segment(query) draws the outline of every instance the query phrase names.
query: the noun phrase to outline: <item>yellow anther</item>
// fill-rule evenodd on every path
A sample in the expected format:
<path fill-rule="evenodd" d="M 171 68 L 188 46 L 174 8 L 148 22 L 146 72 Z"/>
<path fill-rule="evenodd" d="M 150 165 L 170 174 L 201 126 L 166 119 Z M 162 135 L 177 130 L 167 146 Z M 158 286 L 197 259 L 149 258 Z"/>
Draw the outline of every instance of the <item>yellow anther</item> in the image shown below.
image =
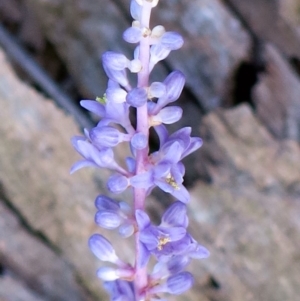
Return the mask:
<path fill-rule="evenodd" d="M 107 100 L 106 95 L 106 93 L 104 93 L 103 97 L 96 97 L 96 101 L 102 104 L 106 104 Z"/>
<path fill-rule="evenodd" d="M 158 250 L 161 251 L 164 245 L 165 245 L 172 240 L 168 237 L 160 237 L 159 240 L 157 247 Z"/>
<path fill-rule="evenodd" d="M 169 174 L 168 175 L 165 180 L 166 180 L 167 183 L 172 186 L 175 190 L 179 190 L 180 188 L 178 184 L 177 184 L 175 180 L 172 176 L 173 175 Z"/>

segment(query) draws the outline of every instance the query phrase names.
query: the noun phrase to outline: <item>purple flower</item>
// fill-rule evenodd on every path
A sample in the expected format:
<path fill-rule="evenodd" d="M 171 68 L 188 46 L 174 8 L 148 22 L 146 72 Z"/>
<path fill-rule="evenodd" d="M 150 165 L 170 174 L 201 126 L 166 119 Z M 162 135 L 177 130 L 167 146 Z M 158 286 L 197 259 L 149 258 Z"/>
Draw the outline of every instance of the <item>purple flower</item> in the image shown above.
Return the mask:
<path fill-rule="evenodd" d="M 103 53 L 102 58 L 103 66 L 104 70 L 109 78 L 114 81 L 118 83 L 122 86 L 127 90 L 131 89 L 130 88 L 125 69 L 128 68 L 132 73 L 136 73 L 140 71 L 142 67 L 140 61 L 138 60 L 129 61 L 124 54 L 117 53 L 110 51 Z M 129 38 L 133 35 L 129 34 Z"/>
<path fill-rule="evenodd" d="M 165 59 L 170 53 L 171 51 L 171 49 L 165 47 L 161 44 L 159 43 L 151 46 L 150 51 L 150 59 L 149 70 L 151 71 L 158 62 Z"/>
<path fill-rule="evenodd" d="M 180 155 L 179 156 L 181 160 L 190 154 L 198 149 L 202 146 L 202 139 L 198 137 L 190 137 L 191 131 L 191 127 L 186 127 L 179 130 L 175 132 L 169 136 L 165 126 L 162 125 L 154 127 L 154 128 L 159 137 L 160 143 L 160 147 L 159 151 L 152 154 L 151 156 L 152 160 L 157 161 L 162 160 L 169 151 L 168 149 L 171 148 L 174 142 L 178 142 L 181 147 Z"/>
<path fill-rule="evenodd" d="M 132 15 L 133 19 L 138 20 L 140 19 L 142 8 L 143 7 L 136 2 L 138 1 L 132 0 L 130 5 L 130 9 L 131 17 Z"/>
<path fill-rule="evenodd" d="M 130 89 L 130 86 L 125 69 L 128 65 L 129 60 L 122 54 L 117 53 L 113 52 L 107 52 L 102 55 L 103 68 L 109 78 L 114 81 L 118 83 L 122 86 L 127 89 Z"/>
<path fill-rule="evenodd" d="M 182 239 L 176 242 L 176 246 L 175 244 L 170 244 L 166 246 L 165 251 L 166 254 L 172 252 L 177 255 L 189 257 L 190 258 L 201 259 L 209 257 L 209 251 L 204 247 L 199 244 L 198 243 L 188 232 Z"/>
<path fill-rule="evenodd" d="M 131 43 L 138 43 L 142 37 L 142 32 L 141 28 L 134 26 L 133 26 L 129 28 L 123 33 L 123 38 L 126 42 Z"/>
<path fill-rule="evenodd" d="M 133 285 L 133 283 L 131 282 L 126 281 L 122 280 L 116 280 L 114 281 L 110 281 L 104 282 L 104 287 L 106 290 L 110 295 L 110 300 L 113 301 L 135 301 L 135 295 Z"/>
<path fill-rule="evenodd" d="M 109 148 L 113 147 L 117 145 L 121 142 L 130 140 L 130 136 L 127 134 L 121 133 L 120 131 L 113 127 L 109 126 L 97 126 L 90 130 L 89 134 L 92 144 L 101 150 L 103 148 Z"/>
<path fill-rule="evenodd" d="M 179 142 L 175 141 L 169 148 L 165 148 L 163 153 L 161 155 L 159 152 L 152 155 L 150 155 L 150 161 L 153 163 L 148 165 L 148 171 L 134 176 L 130 179 L 130 183 L 133 187 L 144 188 L 150 192 L 156 185 L 164 191 L 171 194 L 176 198 L 181 201 L 185 203 L 189 201 L 189 194 L 186 188 L 182 185 L 184 172 L 185 172 L 184 167 L 182 163 L 178 162 L 181 158 L 184 150 L 181 146 Z"/>
<path fill-rule="evenodd" d="M 153 116 L 150 116 L 150 122 L 151 126 L 156 126 L 162 124 L 162 123 L 167 124 L 172 124 L 176 122 L 181 119 L 182 115 L 182 111 L 183 112 L 181 108 L 177 106 L 168 106 L 170 107 L 166 107 L 160 110 L 159 113 Z"/>
<path fill-rule="evenodd" d="M 188 224 L 187 209 L 185 204 L 179 201 L 177 201 L 170 205 L 169 207 L 164 213 L 161 220 L 161 225 L 167 227 L 177 226 L 187 228 Z"/>
<path fill-rule="evenodd" d="M 88 246 L 98 259 L 112 263 L 112 265 L 99 268 L 96 275 L 105 282 L 104 286 L 110 295 L 110 301 L 163 301 L 158 294 L 167 293 L 178 295 L 190 288 L 193 283 L 193 276 L 184 270 L 193 258 L 201 259 L 209 256 L 208 250 L 199 244 L 187 231 L 188 221 L 186 205 L 190 198 L 189 193 L 183 185 L 185 169 L 181 161 L 186 156 L 197 149 L 202 145 L 202 140 L 191 136 L 191 128 L 187 127 L 169 135 L 164 124 L 172 124 L 182 117 L 182 108 L 170 104 L 179 98 L 185 83 L 185 76 L 179 71 L 171 72 L 163 82 L 150 82 L 150 74 L 155 64 L 168 56 L 170 52 L 181 47 L 184 43 L 181 35 L 175 32 L 167 32 L 161 24 L 149 29 L 151 9 L 157 5 L 160 0 L 131 0 L 130 12 L 134 20 L 131 27 L 123 33 L 123 38 L 130 43 L 138 43 L 131 61 L 124 54 L 111 51 L 105 52 L 102 56 L 103 68 L 109 78 L 107 88 L 102 98 L 97 96 L 96 101 L 86 100 L 80 102 L 83 107 L 100 117 L 100 121 L 93 129 L 84 129 L 85 137 L 74 137 L 71 142 L 83 159 L 72 166 L 71 173 L 85 166 L 92 166 L 109 169 L 114 172 L 107 181 L 107 187 L 110 192 L 118 194 L 129 188 L 133 189 L 134 201 L 132 206 L 100 194 L 95 201 L 96 210 L 95 223 L 104 229 L 113 230 L 117 229 L 123 238 L 135 234 L 135 267 L 122 261 L 117 255 L 111 243 L 100 234 L 91 235 Z M 159 225 L 152 224 L 148 215 L 145 211 L 145 198 L 156 186 L 175 197 L 176 201 L 169 206 L 163 215 Z M 127 142 L 131 148 L 132 156 L 125 159 L 126 170 L 115 161 L 113 148 L 122 142 Z M 156 130 L 160 144 L 158 150 L 149 154 L 149 130 L 152 126 Z M 152 255 L 157 261 L 152 273 L 147 273 L 146 265 Z M 137 85 L 130 87 L 134 77 L 127 75 L 128 70 L 132 73 L 137 73 Z M 131 122 L 132 113 L 136 114 L 136 122 Z"/>
<path fill-rule="evenodd" d="M 102 118 L 104 117 L 106 113 L 105 112 L 105 106 L 102 104 L 96 101 L 92 100 L 82 100 L 81 102 L 80 100 L 80 105 L 84 108 Z"/>
<path fill-rule="evenodd" d="M 149 216 L 144 211 L 140 210 L 136 210 L 136 219 L 140 234 L 140 241 L 144 246 L 147 251 L 144 256 L 149 257 L 151 253 L 159 260 L 168 257 L 178 256 L 192 258 L 205 258 L 209 256 L 209 252 L 202 246 L 197 243 L 186 230 L 188 223 L 188 219 L 186 209 L 186 205 L 179 201 L 176 201 L 166 210 L 162 217 L 162 222 L 158 227 L 151 224 Z M 189 260 L 184 258 L 183 257 L 182 261 Z"/>
<path fill-rule="evenodd" d="M 174 203 L 167 209 L 162 218 L 162 222 L 160 226 L 156 226 L 152 225 L 149 217 L 144 211 L 140 210 L 136 210 L 136 219 L 139 231 L 140 231 L 140 236 L 139 236 L 141 244 L 145 247 L 145 252 L 144 256 L 148 258 L 152 254 L 158 257 L 165 255 L 172 256 L 176 250 L 176 242 L 181 240 L 182 238 L 186 236 L 187 219 L 186 214 L 186 209 L 184 204 L 178 201 Z M 166 250 L 167 245 L 172 245 L 174 250 L 173 251 L 171 247 Z M 173 223 L 176 214 L 177 219 L 175 224 Z"/>
<path fill-rule="evenodd" d="M 166 284 L 167 292 L 173 294 L 177 295 L 181 294 L 187 290 L 190 289 L 193 284 L 194 280 L 194 279 L 191 273 L 187 272 L 182 272 L 178 274 L 170 277 L 169 277 Z"/>
<path fill-rule="evenodd" d="M 160 280 L 170 276 L 170 275 L 174 275 L 179 273 L 183 271 L 187 266 L 190 262 L 190 258 L 186 256 L 172 256 L 171 258 L 167 257 L 162 257 L 155 266 L 151 275 L 151 279 L 156 280 Z"/>
<path fill-rule="evenodd" d="M 134 131 L 129 118 L 129 106 L 126 101 L 127 92 L 121 88 L 119 84 L 113 80 L 109 80 L 108 87 L 104 96 L 104 103 L 100 103 L 97 101 L 85 100 L 80 102 L 81 106 L 101 117 L 101 121 L 99 122 L 98 126 L 105 125 L 109 125 L 110 123 L 114 123 L 119 124 L 126 129 L 127 132 L 132 134 Z"/>
<path fill-rule="evenodd" d="M 160 96 L 156 104 L 151 113 L 153 115 L 157 114 L 161 109 L 170 103 L 171 103 L 177 100 L 181 94 L 183 88 L 185 83 L 185 77 L 183 73 L 177 70 L 172 72 L 166 77 L 166 78 L 163 83 L 164 87 L 165 85 L 166 92 Z"/>
<path fill-rule="evenodd" d="M 127 59 L 125 55 L 118 53 L 110 51 L 106 51 L 102 56 L 102 61 L 104 66 L 108 68 L 114 70 L 124 70 L 128 65 L 129 60 Z"/>
<path fill-rule="evenodd" d="M 96 257 L 102 261 L 112 262 L 121 266 L 128 266 L 122 262 L 117 256 L 114 249 L 109 241 L 101 235 L 99 234 L 95 234 L 90 237 L 89 242 L 89 247 Z"/>
<path fill-rule="evenodd" d="M 119 103 L 123 103 L 127 100 L 126 99 L 127 92 L 119 86 L 120 85 L 110 80 L 110 84 L 109 84 L 107 89 L 105 93 L 107 102 L 111 102 L 121 104 Z"/>
<path fill-rule="evenodd" d="M 160 40 L 160 42 L 164 47 L 169 49 L 172 50 L 176 50 L 182 47 L 182 46 L 184 42 L 182 36 L 176 32 L 165 32 L 162 36 Z"/>
<path fill-rule="evenodd" d="M 107 182 L 107 187 L 110 192 L 118 194 L 121 193 L 126 190 L 130 183 L 129 184 L 129 180 L 127 177 L 120 174 L 115 174 L 111 176 L 110 176 Z"/>
<path fill-rule="evenodd" d="M 106 168 L 117 171 L 123 174 L 127 174 L 127 171 L 118 165 L 114 159 L 113 151 L 109 148 L 104 148 L 100 150 L 92 144 L 85 139 L 87 138 L 81 137 L 76 136 L 72 138 L 72 143 L 77 152 L 82 155 L 86 159 L 76 162 L 71 168 L 71 174 L 78 170 L 84 167 L 95 167 Z"/>
<path fill-rule="evenodd" d="M 115 229 L 119 227 L 119 233 L 124 237 L 128 237 L 133 234 L 134 230 L 134 225 L 132 209 L 130 207 L 126 202 L 118 202 L 108 197 L 103 195 L 99 195 L 95 200 L 95 204 L 98 210 L 95 216 L 95 222 L 101 227 L 107 229 Z"/>
<path fill-rule="evenodd" d="M 95 216 L 95 223 L 101 227 L 107 229 L 114 229 L 120 226 L 122 219 L 118 212 L 111 210 L 100 210 L 102 211 L 98 211 Z"/>
<path fill-rule="evenodd" d="M 126 165 L 129 172 L 133 174 L 134 174 L 134 173 L 136 169 L 136 161 L 135 159 L 131 157 L 127 157 L 125 160 Z"/>
<path fill-rule="evenodd" d="M 120 205 L 119 202 L 116 201 L 107 196 L 103 195 L 99 195 L 95 200 L 95 207 L 99 210 L 108 210 L 117 211 L 120 209 Z"/>
<path fill-rule="evenodd" d="M 178 274 L 170 276 L 165 283 L 155 286 L 151 289 L 148 291 L 153 294 L 162 293 L 164 292 L 176 295 L 182 294 L 182 293 L 191 288 L 194 282 L 194 279 L 191 273 L 187 272 L 182 272 Z"/>
<path fill-rule="evenodd" d="M 183 46 L 183 39 L 180 34 L 179 34 L 175 32 L 166 32 L 160 31 L 161 35 L 159 35 L 156 39 L 155 38 L 152 46 L 150 49 L 150 53 L 149 70 L 151 71 L 155 65 L 156 64 L 160 61 L 166 58 L 172 50 L 176 50 Z"/>
<path fill-rule="evenodd" d="M 107 125 L 111 123 L 114 123 L 119 124 L 125 128 L 128 133 L 133 134 L 134 130 L 130 122 L 129 115 L 129 105 L 126 103 L 118 103 L 110 101 L 107 101 L 107 102 L 105 106 L 105 113 L 104 117 L 98 124 L 98 126 Z"/>
<path fill-rule="evenodd" d="M 166 85 L 164 83 L 158 82 L 154 82 L 150 85 L 149 89 L 148 94 L 149 92 L 149 97 L 150 99 L 155 98 L 159 98 L 165 95 L 166 93 Z"/>
<path fill-rule="evenodd" d="M 109 85 L 105 99 L 106 100 L 105 104 L 99 103 L 98 101 L 88 100 L 84 100 L 80 102 L 81 106 L 93 113 L 101 117 L 101 121 L 98 123 L 98 127 L 101 126 L 106 126 L 112 123 L 119 124 L 126 129 L 127 133 L 134 134 L 134 129 L 130 122 L 129 115 L 129 105 L 125 102 L 127 93 L 121 89 L 117 83 L 110 80 Z"/>
<path fill-rule="evenodd" d="M 131 146 L 136 149 L 139 150 L 143 149 L 148 146 L 148 138 L 142 133 L 136 133 L 131 139 Z"/>
<path fill-rule="evenodd" d="M 134 107 L 139 107 L 144 105 L 147 101 L 147 93 L 145 89 L 141 88 L 135 88 L 130 91 L 129 91 L 127 95 L 126 100 L 128 104 Z"/>
<path fill-rule="evenodd" d="M 152 45 L 150 49 L 150 53 L 149 70 L 152 71 L 153 67 L 160 61 L 165 59 L 169 54 L 172 50 L 175 50 L 179 48 L 183 45 L 183 41 L 182 37 L 178 34 L 173 32 L 166 32 L 162 37 L 159 42 Z"/>

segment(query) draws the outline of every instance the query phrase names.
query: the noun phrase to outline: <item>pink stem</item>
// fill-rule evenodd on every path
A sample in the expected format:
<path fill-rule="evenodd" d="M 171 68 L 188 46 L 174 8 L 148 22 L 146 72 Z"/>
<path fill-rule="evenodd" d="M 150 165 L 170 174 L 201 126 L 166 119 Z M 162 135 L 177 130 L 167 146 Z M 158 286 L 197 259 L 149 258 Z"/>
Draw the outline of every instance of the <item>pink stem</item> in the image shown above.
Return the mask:
<path fill-rule="evenodd" d="M 139 58 L 142 64 L 142 70 L 138 74 L 138 87 L 148 87 L 149 79 L 149 64 L 150 50 L 149 37 L 147 36 L 141 38 L 140 45 L 140 53 Z M 139 231 L 135 233 L 136 252 L 135 277 L 134 283 L 136 295 L 136 300 L 139 301 L 142 294 L 148 283 L 147 274 L 147 267 L 141 268 L 138 266 L 139 258 L 141 254 L 139 242 Z M 149 137 L 149 130 L 148 117 L 147 104 L 137 108 L 137 132 L 143 133 L 147 137 Z M 148 159 L 148 154 L 149 148 L 148 147 L 137 151 L 136 162 L 136 174 L 144 173 Z M 145 189 L 139 188 L 134 188 L 134 204 L 135 210 L 139 209 L 144 210 L 145 206 L 146 193 Z M 145 1 L 142 7 L 141 19 L 140 22 L 142 28 L 149 28 L 151 9 L 151 2 Z"/>

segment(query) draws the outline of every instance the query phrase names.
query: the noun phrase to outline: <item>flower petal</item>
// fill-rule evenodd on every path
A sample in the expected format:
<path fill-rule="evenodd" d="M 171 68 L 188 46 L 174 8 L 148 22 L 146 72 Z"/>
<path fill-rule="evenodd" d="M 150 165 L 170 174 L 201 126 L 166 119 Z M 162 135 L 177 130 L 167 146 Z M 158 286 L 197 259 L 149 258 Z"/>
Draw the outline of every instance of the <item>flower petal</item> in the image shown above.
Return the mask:
<path fill-rule="evenodd" d="M 91 250 L 95 256 L 99 259 L 103 261 L 108 261 L 114 263 L 118 262 L 119 258 L 116 256 L 115 251 L 110 242 L 100 234 L 95 234 L 90 237 L 90 238 L 88 243 Z"/>
<path fill-rule="evenodd" d="M 118 213 L 114 211 L 110 210 L 100 210 L 102 211 L 98 211 L 95 216 L 95 223 L 99 225 L 100 227 L 111 230 L 112 229 L 114 229 L 120 226 L 122 220 Z"/>
<path fill-rule="evenodd" d="M 107 189 L 113 193 L 117 193 L 115 194 L 121 193 L 126 190 L 126 189 L 129 185 L 129 183 L 128 178 L 122 175 L 118 174 L 111 175 L 107 182 Z"/>
<path fill-rule="evenodd" d="M 151 171 L 147 172 L 145 172 L 141 174 L 139 174 L 130 178 L 130 184 L 134 187 L 139 188 L 143 188 L 148 189 L 152 186 L 154 186 L 153 176 Z"/>
<path fill-rule="evenodd" d="M 118 202 L 112 199 L 105 195 L 99 195 L 95 200 L 95 205 L 98 210 L 111 210 L 116 211 L 116 212 L 120 210 L 120 206 Z"/>
<path fill-rule="evenodd" d="M 79 170 L 80 169 L 86 167 L 98 167 L 95 163 L 87 160 L 81 160 L 77 162 L 71 167 L 70 172 L 70 174 L 72 174 Z"/>
<path fill-rule="evenodd" d="M 135 213 L 135 215 L 137 223 L 139 230 L 140 231 L 142 231 L 151 224 L 150 219 L 146 212 L 142 211 L 144 210 L 137 209 Z"/>
<path fill-rule="evenodd" d="M 185 227 L 185 229 L 188 225 L 187 220 L 187 214 L 186 205 L 180 201 L 176 201 L 166 210 L 162 217 L 162 225 L 176 226 Z"/>
<path fill-rule="evenodd" d="M 105 116 L 105 106 L 102 104 L 96 101 L 88 100 L 82 100 L 81 102 L 80 100 L 80 105 L 84 108 L 102 118 Z"/>
<path fill-rule="evenodd" d="M 187 272 L 182 272 L 178 274 L 170 277 L 169 277 L 167 281 L 167 288 L 168 288 L 167 292 L 171 294 L 177 295 L 181 294 L 187 290 L 191 288 L 194 282 L 194 279 L 191 273 Z"/>

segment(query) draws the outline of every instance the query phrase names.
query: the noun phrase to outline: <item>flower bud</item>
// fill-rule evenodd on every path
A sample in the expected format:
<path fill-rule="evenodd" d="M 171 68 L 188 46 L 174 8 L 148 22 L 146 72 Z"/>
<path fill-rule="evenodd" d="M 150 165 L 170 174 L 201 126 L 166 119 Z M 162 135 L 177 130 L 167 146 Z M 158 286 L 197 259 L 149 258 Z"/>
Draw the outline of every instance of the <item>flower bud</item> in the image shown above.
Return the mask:
<path fill-rule="evenodd" d="M 158 39 L 162 37 L 165 33 L 166 32 L 164 27 L 162 25 L 158 25 L 156 26 L 152 29 L 151 38 L 154 39 Z"/>
<path fill-rule="evenodd" d="M 125 201 L 121 201 L 119 202 L 120 210 L 126 215 L 131 215 L 132 213 L 132 209 L 130 205 L 126 202 Z"/>
<path fill-rule="evenodd" d="M 100 167 L 113 169 L 117 167 L 118 166 L 114 159 L 114 154 L 111 148 L 106 148 L 99 151 L 98 156 L 95 156 L 94 159 L 95 163 L 99 165 Z"/>
<path fill-rule="evenodd" d="M 130 86 L 125 70 L 115 70 L 111 69 L 104 65 L 103 66 L 104 70 L 109 78 L 110 79 L 118 83 L 122 86 L 126 88 L 129 88 Z"/>
<path fill-rule="evenodd" d="M 78 170 L 83 167 L 88 166 L 93 166 L 112 169 L 116 169 L 120 168 L 114 159 L 114 155 L 112 150 L 107 148 L 100 150 L 90 143 L 82 139 L 77 139 L 74 137 L 72 142 L 77 151 L 83 156 L 86 160 L 79 161 L 73 165 L 70 172 L 72 173 Z"/>
<path fill-rule="evenodd" d="M 187 272 L 182 272 L 174 276 L 169 277 L 167 280 L 167 292 L 173 294 L 177 295 L 181 294 L 192 287 L 194 280 L 194 279 L 191 273 Z"/>
<path fill-rule="evenodd" d="M 96 257 L 101 260 L 110 262 L 115 263 L 119 262 L 119 258 L 116 256 L 115 251 L 110 242 L 100 234 L 95 234 L 90 237 L 90 238 L 88 243 L 91 250 Z"/>
<path fill-rule="evenodd" d="M 181 93 L 185 83 L 185 78 L 184 74 L 180 71 L 176 70 L 169 74 L 165 80 L 164 83 L 166 85 L 167 91 L 167 103 L 166 103 L 162 105 L 158 99 L 158 101 L 159 105 L 164 106 L 168 103 L 176 101 L 179 97 Z"/>
<path fill-rule="evenodd" d="M 139 107 L 143 105 L 147 102 L 147 93 L 145 89 L 143 88 L 135 88 L 130 91 L 129 91 L 127 95 L 126 100 L 128 104 L 134 107 Z"/>
<path fill-rule="evenodd" d="M 98 210 L 112 210 L 117 212 L 120 208 L 119 203 L 116 201 L 112 199 L 107 196 L 103 195 L 98 195 L 95 201 L 95 205 Z"/>
<path fill-rule="evenodd" d="M 110 69 L 114 70 L 118 70 L 120 71 L 125 69 L 128 65 L 129 60 L 127 59 L 125 55 L 118 53 L 110 51 L 106 51 L 102 56 L 103 65 Z"/>
<path fill-rule="evenodd" d="M 129 81 L 128 81 L 125 69 L 128 65 L 129 61 L 125 56 L 125 55 L 109 51 L 110 52 L 105 52 L 102 56 L 103 68 L 109 78 L 124 87 L 129 87 Z"/>
<path fill-rule="evenodd" d="M 160 110 L 160 112 L 156 115 L 151 117 L 151 125 L 154 126 L 158 125 L 162 123 L 167 124 L 172 124 L 178 121 L 182 116 L 182 112 L 183 112 L 181 108 L 176 106 L 169 106 L 171 107 L 166 107 Z"/>
<path fill-rule="evenodd" d="M 131 142 L 132 147 L 133 147 L 138 150 L 144 149 L 148 144 L 148 140 L 146 136 L 142 133 L 137 133 L 132 137 Z"/>
<path fill-rule="evenodd" d="M 119 87 L 111 87 L 106 90 L 106 98 L 110 101 L 117 103 L 122 103 L 126 101 L 126 98 L 127 92 Z"/>
<path fill-rule="evenodd" d="M 159 43 L 151 46 L 150 51 L 150 55 L 149 68 L 150 72 L 153 68 L 155 64 L 164 59 L 168 56 L 171 50 L 172 49 L 167 48 L 160 43 Z"/>
<path fill-rule="evenodd" d="M 104 283 L 104 287 L 111 297 L 110 300 L 119 301 L 136 301 L 135 297 L 134 288 L 132 282 L 121 280 L 118 279 L 114 281 L 105 281 Z"/>
<path fill-rule="evenodd" d="M 122 269 L 110 267 L 103 267 L 97 270 L 97 276 L 101 279 L 105 281 L 112 281 L 121 278 L 129 278 L 133 276 L 133 274 L 134 274 L 132 269 Z"/>
<path fill-rule="evenodd" d="M 119 227 L 119 233 L 122 237 L 126 238 L 131 236 L 134 232 L 134 227 L 133 225 L 128 223 L 125 223 Z"/>
<path fill-rule="evenodd" d="M 131 43 L 137 43 L 141 40 L 142 36 L 142 32 L 140 28 L 135 26 L 128 28 L 123 34 L 123 38 L 126 42 Z"/>
<path fill-rule="evenodd" d="M 168 278 L 166 283 L 155 286 L 148 291 L 153 294 L 162 293 L 168 293 L 176 295 L 178 295 L 184 292 L 189 289 L 190 289 L 193 284 L 194 280 L 193 276 L 188 272 L 182 272 L 180 273 L 175 275 Z"/>
<path fill-rule="evenodd" d="M 131 157 L 127 157 L 125 160 L 126 164 L 127 167 L 129 172 L 132 173 L 134 173 L 136 169 L 136 160 Z"/>
<path fill-rule="evenodd" d="M 129 186 L 129 182 L 128 178 L 122 175 L 118 174 L 114 174 L 108 179 L 107 186 L 108 190 L 112 192 L 113 193 L 117 193 L 115 194 L 121 193 Z"/>
<path fill-rule="evenodd" d="M 118 213 L 116 211 L 108 210 L 100 210 L 102 211 L 98 211 L 95 216 L 95 223 L 99 225 L 100 227 L 111 230 L 112 229 L 114 229 L 120 226 L 122 220 Z"/>
<path fill-rule="evenodd" d="M 157 104 L 154 102 L 151 101 L 147 103 L 148 113 L 149 116 L 153 115 L 157 114 L 158 110 L 159 112 L 159 108 L 156 113 L 156 111 Z M 155 114 L 154 113 L 155 111 Z"/>
<path fill-rule="evenodd" d="M 132 15 L 133 19 L 138 20 L 140 19 L 142 7 L 141 5 L 136 2 L 138 1 L 132 0 L 130 5 L 130 9 L 131 17 Z"/>
<path fill-rule="evenodd" d="M 163 226 L 167 225 L 172 226 L 181 226 L 186 228 L 188 225 L 187 212 L 186 205 L 180 201 L 176 201 L 166 210 L 162 217 L 162 224 Z"/>
<path fill-rule="evenodd" d="M 148 92 L 148 96 L 150 99 L 153 98 L 159 98 L 165 95 L 166 93 L 166 85 L 160 82 L 153 82 L 150 86 Z"/>
<path fill-rule="evenodd" d="M 130 62 L 128 67 L 129 69 L 132 73 L 136 73 L 140 72 L 142 68 L 142 64 L 140 60 L 139 59 L 135 59 L 131 61 Z"/>
<path fill-rule="evenodd" d="M 166 258 L 162 257 L 154 267 L 151 276 L 152 279 L 162 279 L 168 277 L 168 276 L 177 274 L 183 271 L 185 267 L 189 264 L 190 260 L 187 256 L 185 256 L 175 255 L 170 258 Z"/>
<path fill-rule="evenodd" d="M 118 144 L 123 141 L 125 135 L 115 128 L 110 126 L 98 126 L 90 130 L 90 137 L 92 142 L 95 146 L 99 148 L 108 147 L 108 148 L 116 146 Z"/>
<path fill-rule="evenodd" d="M 182 36 L 176 32 L 165 32 L 161 38 L 160 43 L 165 47 L 168 49 L 172 50 L 176 50 L 182 47 L 182 46 L 184 42 Z"/>

